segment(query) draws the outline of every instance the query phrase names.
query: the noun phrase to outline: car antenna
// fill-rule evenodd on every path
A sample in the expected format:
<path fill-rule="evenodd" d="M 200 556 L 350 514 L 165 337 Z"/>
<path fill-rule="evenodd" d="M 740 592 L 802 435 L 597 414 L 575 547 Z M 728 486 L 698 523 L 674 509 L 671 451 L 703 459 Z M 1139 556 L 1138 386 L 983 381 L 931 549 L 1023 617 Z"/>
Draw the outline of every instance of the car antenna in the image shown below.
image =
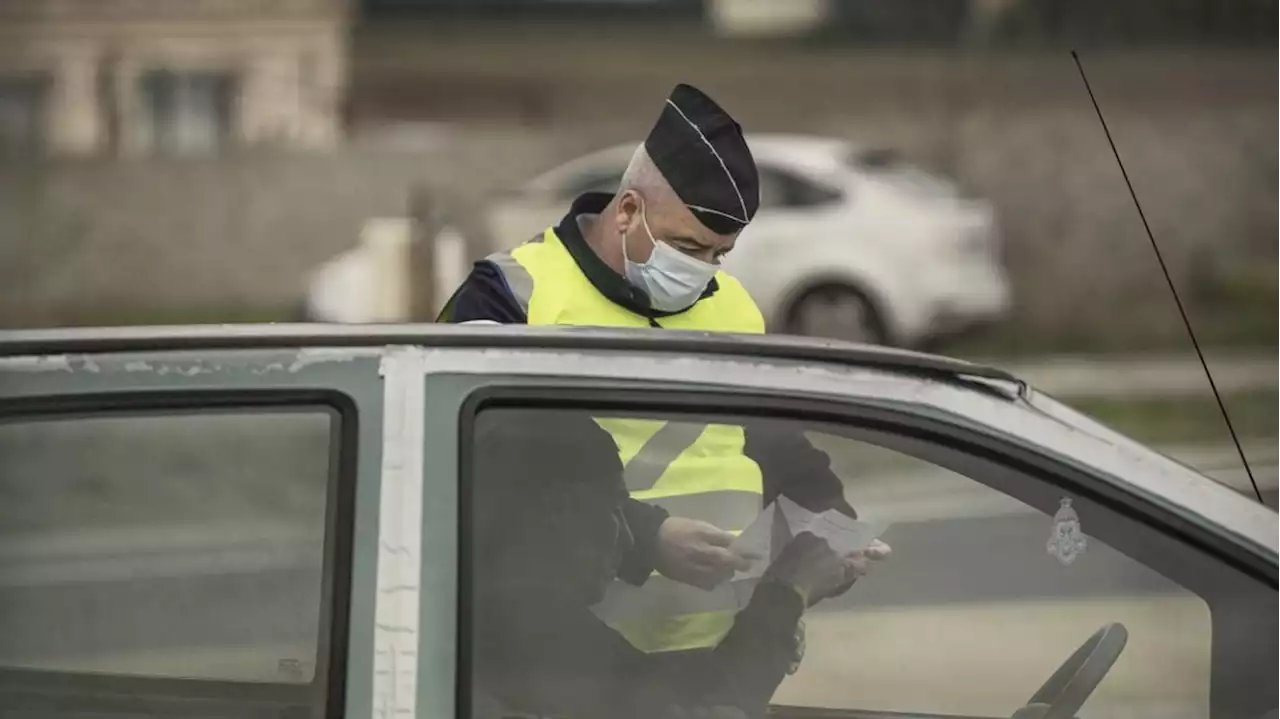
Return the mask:
<path fill-rule="evenodd" d="M 1124 180 L 1174 301 L 1227 427 L 1258 501 L 1266 507 L 1266 503 L 1244 452 L 1240 440 L 1230 419 L 1228 411 L 1214 380 L 1204 354 L 1195 335 L 1188 315 L 1180 299 L 1168 268 L 1140 204 L 1096 98 L 1093 92 L 1077 52 L 1072 50 L 1071 55 L 1090 99 Z"/>

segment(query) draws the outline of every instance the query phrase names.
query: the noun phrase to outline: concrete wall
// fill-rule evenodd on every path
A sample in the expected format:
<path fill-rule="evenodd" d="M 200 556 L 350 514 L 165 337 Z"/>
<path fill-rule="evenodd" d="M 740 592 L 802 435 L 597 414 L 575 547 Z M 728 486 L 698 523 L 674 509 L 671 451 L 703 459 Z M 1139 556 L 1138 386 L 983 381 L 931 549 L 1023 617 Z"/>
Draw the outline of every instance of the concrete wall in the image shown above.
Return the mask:
<path fill-rule="evenodd" d="M 563 76 L 546 86 L 552 115 L 530 127 L 510 127 L 482 117 L 414 146 L 376 149 L 360 141 L 326 156 L 262 155 L 186 161 L 80 162 L 0 170 L 0 322 L 6 325 L 85 321 L 241 318 L 241 308 L 275 311 L 297 303 L 309 269 L 354 242 L 362 219 L 404 212 L 415 183 L 435 188 L 464 219 L 484 193 L 592 148 L 641 135 L 651 123 L 653 101 L 670 86 L 660 72 L 614 93 L 611 78 Z M 877 55 L 788 86 L 784 68 L 758 66 L 753 74 L 735 66 L 689 73 L 752 129 L 819 132 L 898 146 L 928 165 L 943 168 L 993 199 L 999 207 L 1018 304 L 1012 327 L 1019 332 L 1070 337 L 1094 334 L 1180 336 L 1181 331 L 1163 279 L 1114 159 L 1070 58 L 1017 58 L 959 67 L 952 58 Z M 1275 272 L 1277 146 L 1274 57 L 1233 55 L 1202 58 L 1174 55 L 1091 58 L 1091 77 L 1135 187 L 1180 288 L 1193 286 L 1200 270 L 1248 264 Z M 1193 314 L 1206 308 L 1191 298 Z"/>
<path fill-rule="evenodd" d="M 421 183 L 473 187 L 487 184 L 480 169 L 494 166 L 504 156 L 545 154 L 523 137 L 506 134 L 460 139 L 455 148 L 413 153 L 352 148 L 324 155 L 258 153 L 207 159 L 159 158 L 124 161 L 66 161 L 48 164 L 0 167 L 0 325 L 159 320 L 181 321 L 192 314 L 207 321 L 248 309 L 253 316 L 269 316 L 300 302 L 308 271 L 329 257 L 353 245 L 365 218 L 406 215 L 411 188 Z"/>

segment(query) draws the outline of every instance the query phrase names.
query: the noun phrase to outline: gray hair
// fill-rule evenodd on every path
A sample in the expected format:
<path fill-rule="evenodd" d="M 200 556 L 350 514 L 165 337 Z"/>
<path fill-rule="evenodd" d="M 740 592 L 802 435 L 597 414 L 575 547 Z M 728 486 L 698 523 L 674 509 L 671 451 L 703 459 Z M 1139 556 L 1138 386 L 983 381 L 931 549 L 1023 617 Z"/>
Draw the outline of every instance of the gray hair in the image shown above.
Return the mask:
<path fill-rule="evenodd" d="M 621 179 L 619 191 L 635 190 L 648 197 L 657 200 L 669 195 L 674 196 L 674 192 L 667 180 L 653 162 L 648 154 L 644 144 L 639 144 Z"/>

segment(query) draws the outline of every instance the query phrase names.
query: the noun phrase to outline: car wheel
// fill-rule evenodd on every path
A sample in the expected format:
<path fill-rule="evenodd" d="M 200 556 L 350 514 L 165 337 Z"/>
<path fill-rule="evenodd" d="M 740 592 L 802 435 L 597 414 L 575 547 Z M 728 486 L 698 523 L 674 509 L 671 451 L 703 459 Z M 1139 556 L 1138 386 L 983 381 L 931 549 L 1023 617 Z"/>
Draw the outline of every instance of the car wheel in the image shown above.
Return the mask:
<path fill-rule="evenodd" d="M 808 289 L 793 303 L 787 315 L 786 331 L 792 334 L 837 339 L 868 344 L 886 344 L 888 338 L 882 321 L 875 308 L 861 291 L 847 285 L 829 284 Z"/>

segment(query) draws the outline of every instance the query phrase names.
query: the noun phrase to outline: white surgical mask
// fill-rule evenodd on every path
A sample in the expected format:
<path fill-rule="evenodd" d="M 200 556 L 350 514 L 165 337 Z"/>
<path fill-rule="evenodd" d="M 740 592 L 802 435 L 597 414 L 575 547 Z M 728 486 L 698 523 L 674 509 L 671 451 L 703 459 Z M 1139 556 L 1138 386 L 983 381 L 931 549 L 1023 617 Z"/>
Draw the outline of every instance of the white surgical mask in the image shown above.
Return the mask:
<path fill-rule="evenodd" d="M 642 224 L 655 248 L 648 261 L 641 263 L 632 262 L 626 254 L 626 236 L 622 237 L 626 280 L 648 295 L 651 307 L 661 312 L 674 312 L 686 309 L 694 304 L 701 296 L 717 271 L 717 267 L 689 256 L 665 243 L 656 240 L 649 228 L 643 207 L 641 213 Z"/>

